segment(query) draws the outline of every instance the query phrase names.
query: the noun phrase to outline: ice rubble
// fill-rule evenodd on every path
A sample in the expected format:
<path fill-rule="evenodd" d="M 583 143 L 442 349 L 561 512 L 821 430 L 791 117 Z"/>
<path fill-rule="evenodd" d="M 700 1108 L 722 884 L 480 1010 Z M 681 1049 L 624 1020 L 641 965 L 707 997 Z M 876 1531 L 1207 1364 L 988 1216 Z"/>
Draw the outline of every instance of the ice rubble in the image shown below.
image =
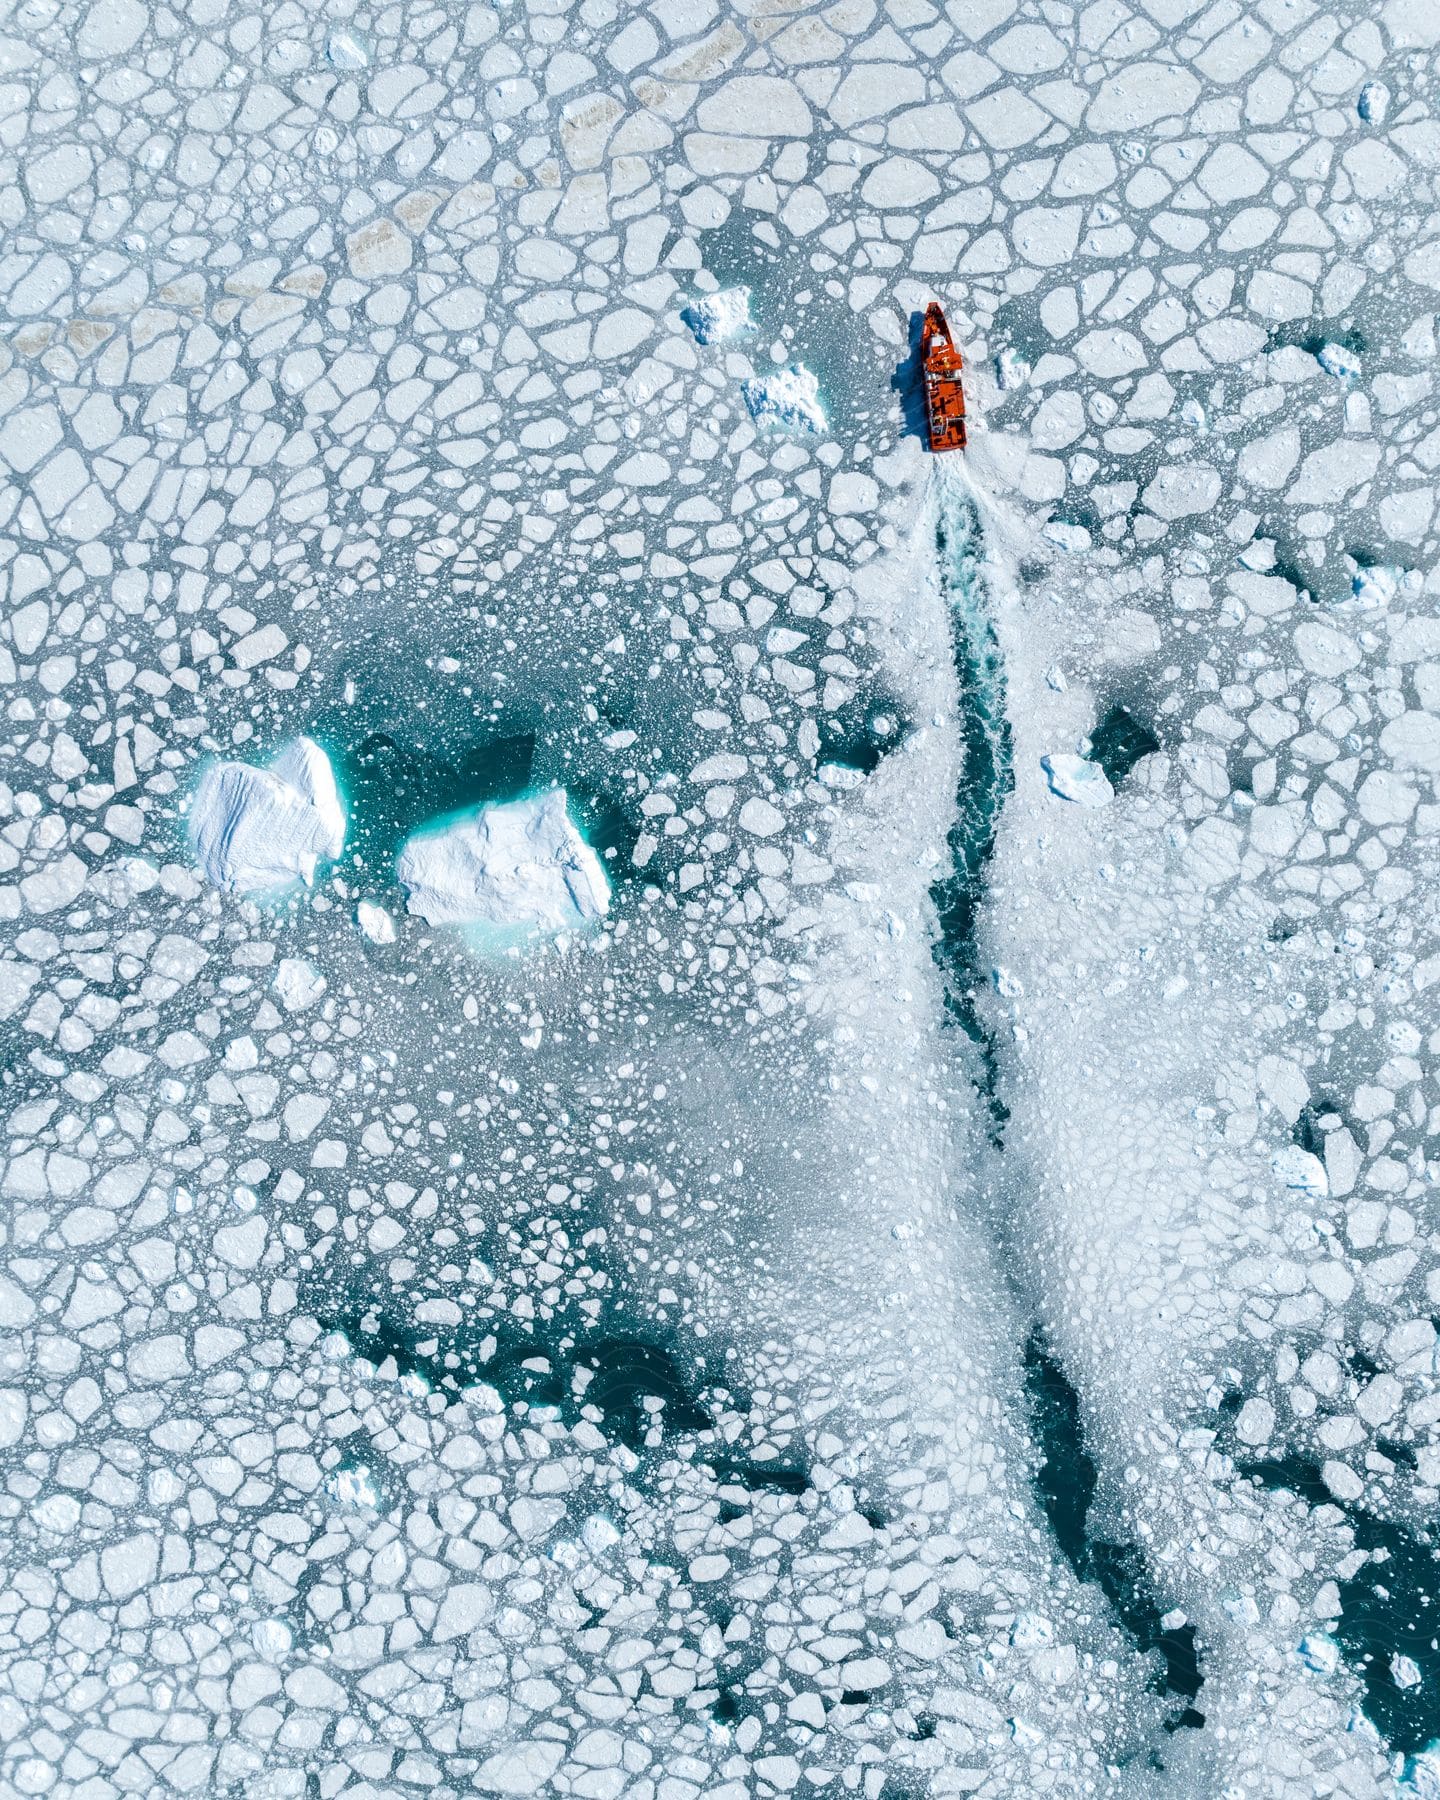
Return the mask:
<path fill-rule="evenodd" d="M 823 433 L 827 428 L 827 419 L 820 400 L 817 376 L 800 364 L 790 364 L 770 373 L 753 377 L 741 383 L 746 406 L 758 424 L 784 430 Z"/>
<path fill-rule="evenodd" d="M 190 806 L 188 834 L 199 865 L 212 886 L 242 893 L 265 893 L 300 881 L 312 884 L 319 861 L 338 858 L 345 837 L 345 818 L 329 760 L 319 745 L 303 735 L 284 745 L 266 769 L 230 760 L 210 764 L 202 774 Z"/>
<path fill-rule="evenodd" d="M 750 288 L 740 286 L 717 291 L 691 301 L 682 311 L 682 317 L 700 344 L 707 345 L 740 337 L 753 330 L 749 312 Z"/>
<path fill-rule="evenodd" d="M 431 924 L 482 924 L 557 932 L 586 925 L 605 915 L 609 902 L 609 886 L 603 866 L 568 816 L 565 791 L 555 788 L 541 795 L 482 808 L 472 815 L 411 836 L 396 862 L 396 876 L 406 891 L 408 910 Z"/>

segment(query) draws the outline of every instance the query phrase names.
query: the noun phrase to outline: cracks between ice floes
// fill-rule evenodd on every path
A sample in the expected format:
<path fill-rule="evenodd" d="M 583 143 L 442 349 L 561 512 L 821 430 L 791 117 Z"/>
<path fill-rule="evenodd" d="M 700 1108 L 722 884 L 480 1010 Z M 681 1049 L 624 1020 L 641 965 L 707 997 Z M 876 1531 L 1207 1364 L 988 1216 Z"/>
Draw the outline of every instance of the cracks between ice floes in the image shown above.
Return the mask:
<path fill-rule="evenodd" d="M 957 688 L 957 722 L 963 756 L 954 819 L 947 837 L 950 870 L 930 888 L 939 927 L 933 955 L 944 979 L 944 1012 L 973 1048 L 972 1072 L 986 1111 L 991 1151 L 1001 1156 L 1009 1111 L 1000 1093 L 998 1042 L 980 1004 L 985 985 L 978 958 L 977 929 L 1001 815 L 1013 785 L 1013 745 L 1002 656 L 986 603 L 983 533 L 979 511 L 959 472 L 936 470 L 935 545 L 939 583 L 947 611 Z M 1024 1388 L 1029 1432 L 1037 1449 L 1034 1490 L 1060 1553 L 1077 1578 L 1100 1589 L 1111 1614 L 1140 1652 L 1159 1661 L 1149 1689 L 1173 1702 L 1163 1722 L 1165 1731 L 1203 1727 L 1205 1717 L 1193 1704 L 1204 1685 L 1194 1626 L 1169 1624 L 1139 1547 L 1096 1531 L 1090 1517 L 1100 1477 L 1086 1440 L 1080 1396 L 1037 1320 L 1024 1346 Z M 1156 742 L 1118 707 L 1104 722 L 1114 740 L 1117 780 Z M 1035 1314 L 1035 1297 L 1024 1293 L 1010 1259 L 1001 1258 L 1027 1312 Z M 1152 1767 L 1165 1766 L 1153 1751 Z"/>

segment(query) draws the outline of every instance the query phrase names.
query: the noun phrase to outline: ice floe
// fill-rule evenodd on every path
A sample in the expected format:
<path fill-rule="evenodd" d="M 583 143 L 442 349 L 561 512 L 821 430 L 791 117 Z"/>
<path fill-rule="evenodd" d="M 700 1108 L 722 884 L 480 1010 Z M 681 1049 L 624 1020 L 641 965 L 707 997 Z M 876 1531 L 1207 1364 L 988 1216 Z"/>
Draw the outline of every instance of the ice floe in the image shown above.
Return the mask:
<path fill-rule="evenodd" d="M 560 931 L 582 926 L 604 916 L 609 904 L 609 884 L 600 860 L 568 816 L 565 791 L 554 788 L 542 795 L 490 806 L 412 836 L 397 859 L 396 874 L 407 895 L 407 910 L 431 924 L 476 924 Z"/>
<path fill-rule="evenodd" d="M 242 893 L 265 893 L 300 881 L 311 885 L 320 861 L 337 858 L 345 840 L 345 818 L 328 757 L 315 741 L 300 736 L 284 746 L 266 769 L 237 761 L 212 762 L 202 774 L 191 802 L 188 824 L 191 844 L 204 875 L 214 886 Z"/>

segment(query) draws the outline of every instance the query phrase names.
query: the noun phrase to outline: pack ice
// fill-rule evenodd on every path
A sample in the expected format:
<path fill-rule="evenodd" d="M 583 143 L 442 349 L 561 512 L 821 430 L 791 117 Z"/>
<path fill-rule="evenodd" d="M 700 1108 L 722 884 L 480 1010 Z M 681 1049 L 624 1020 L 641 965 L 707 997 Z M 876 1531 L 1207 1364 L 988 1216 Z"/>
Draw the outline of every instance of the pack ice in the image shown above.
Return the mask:
<path fill-rule="evenodd" d="M 318 744 L 302 735 L 286 743 L 267 769 L 228 759 L 208 766 L 200 780 L 191 807 L 188 830 L 195 856 L 208 881 L 229 892 L 256 893 L 282 888 L 298 880 L 312 884 L 318 861 L 337 858 L 344 842 L 345 820 L 330 762 Z"/>
<path fill-rule="evenodd" d="M 418 833 L 407 842 L 397 862 L 396 874 L 407 895 L 408 910 L 431 924 L 485 924 L 552 931 L 569 930 L 605 915 L 610 893 L 603 867 L 568 816 L 564 789 L 555 789 L 536 797 L 484 807 L 439 829 Z"/>

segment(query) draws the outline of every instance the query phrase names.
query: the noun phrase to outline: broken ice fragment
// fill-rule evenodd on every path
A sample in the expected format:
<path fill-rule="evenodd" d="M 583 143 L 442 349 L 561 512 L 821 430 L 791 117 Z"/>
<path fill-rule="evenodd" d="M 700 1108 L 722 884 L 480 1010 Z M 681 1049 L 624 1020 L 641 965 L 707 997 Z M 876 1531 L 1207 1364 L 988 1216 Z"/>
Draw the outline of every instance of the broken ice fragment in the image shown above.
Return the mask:
<path fill-rule="evenodd" d="M 734 338 L 752 330 L 753 325 L 749 315 L 749 289 L 743 286 L 724 290 L 694 300 L 682 310 L 681 318 L 701 345 L 705 345 Z"/>
<path fill-rule="evenodd" d="M 1343 345 L 1326 342 L 1316 354 L 1316 359 L 1322 369 L 1337 379 L 1342 380 L 1354 379 L 1360 374 L 1361 366 L 1358 356 Z"/>
<path fill-rule="evenodd" d="M 1108 805 L 1114 799 L 1114 790 L 1099 765 L 1077 754 L 1059 753 L 1041 757 L 1041 763 L 1052 795 L 1086 808 L 1095 809 Z"/>
<path fill-rule="evenodd" d="M 535 797 L 487 807 L 410 838 L 397 860 L 396 874 L 407 895 L 407 909 L 432 924 L 479 924 L 556 931 L 576 928 L 604 915 L 608 907 L 609 887 L 601 862 L 568 817 L 564 789 L 555 789 Z"/>
<path fill-rule="evenodd" d="M 356 922 L 365 937 L 378 946 L 395 942 L 397 934 L 394 918 L 387 909 L 373 902 L 361 901 L 356 906 Z"/>
<path fill-rule="evenodd" d="M 191 805 L 189 823 L 190 842 L 204 875 L 213 885 L 229 891 L 259 893 L 281 889 L 299 880 L 311 885 L 318 861 L 338 857 L 344 841 L 345 821 L 330 763 L 323 750 L 309 738 L 300 737 L 285 745 L 267 770 L 233 760 L 212 764 L 203 772 Z"/>
<path fill-rule="evenodd" d="M 792 364 L 742 383 L 742 392 L 748 409 L 757 423 L 783 429 L 825 432 L 827 420 L 820 402 L 817 379 L 813 373 L 799 364 Z"/>
<path fill-rule="evenodd" d="M 1319 1157 L 1292 1144 L 1277 1150 L 1271 1158 L 1272 1173 L 1288 1188 L 1320 1196 L 1329 1194 L 1328 1179 L 1324 1164 Z"/>

